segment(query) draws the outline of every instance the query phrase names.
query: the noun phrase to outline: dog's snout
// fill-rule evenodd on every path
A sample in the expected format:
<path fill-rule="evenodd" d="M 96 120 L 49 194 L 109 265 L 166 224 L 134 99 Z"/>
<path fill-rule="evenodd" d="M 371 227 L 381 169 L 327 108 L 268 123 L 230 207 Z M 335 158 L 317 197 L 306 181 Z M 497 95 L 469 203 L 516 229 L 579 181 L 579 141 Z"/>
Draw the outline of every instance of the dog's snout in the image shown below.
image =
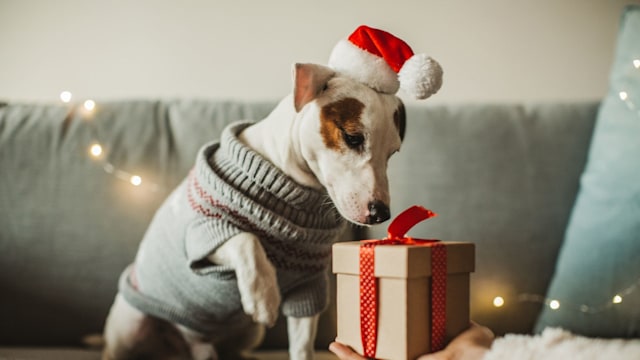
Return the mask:
<path fill-rule="evenodd" d="M 369 214 L 367 218 L 367 224 L 378 224 L 384 222 L 390 218 L 390 211 L 388 207 L 382 202 L 377 200 L 371 202 L 368 204 Z"/>

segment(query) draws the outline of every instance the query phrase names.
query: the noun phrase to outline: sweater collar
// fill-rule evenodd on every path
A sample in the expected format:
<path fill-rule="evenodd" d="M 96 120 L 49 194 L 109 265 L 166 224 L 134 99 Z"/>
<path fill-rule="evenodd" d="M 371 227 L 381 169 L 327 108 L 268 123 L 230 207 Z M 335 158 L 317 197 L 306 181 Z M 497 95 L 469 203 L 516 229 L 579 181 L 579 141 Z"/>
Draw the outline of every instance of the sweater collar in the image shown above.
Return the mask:
<path fill-rule="evenodd" d="M 300 185 L 274 165 L 256 152 L 242 143 L 238 138 L 239 133 L 254 123 L 248 122 L 234 123 L 224 129 L 220 141 L 220 148 L 231 161 L 239 166 L 242 170 L 256 185 L 291 204 L 298 204 L 319 203 L 324 202 L 326 196 L 326 192 L 320 191 Z"/>
<path fill-rule="evenodd" d="M 206 145 L 199 153 L 196 163 L 196 172 L 199 179 L 206 184 L 212 184 L 216 181 L 222 180 L 242 192 L 255 192 L 256 185 L 261 191 L 265 191 L 282 200 L 289 206 L 301 211 L 316 209 L 316 214 L 324 214 L 325 219 L 321 221 L 330 227 L 342 225 L 343 221 L 330 201 L 325 191 L 321 191 L 300 185 L 274 165 L 259 154 L 242 143 L 238 138 L 239 133 L 254 123 L 250 122 L 240 122 L 231 124 L 224 129 L 218 142 Z M 251 181 L 246 181 L 247 177 Z"/>

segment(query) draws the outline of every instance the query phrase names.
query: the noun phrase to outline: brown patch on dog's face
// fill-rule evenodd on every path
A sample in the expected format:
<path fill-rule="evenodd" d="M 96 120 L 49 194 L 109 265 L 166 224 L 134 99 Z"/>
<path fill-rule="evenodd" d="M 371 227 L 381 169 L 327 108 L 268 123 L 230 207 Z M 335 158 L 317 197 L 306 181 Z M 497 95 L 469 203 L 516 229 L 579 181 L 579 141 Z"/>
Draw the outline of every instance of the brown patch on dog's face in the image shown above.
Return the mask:
<path fill-rule="evenodd" d="M 322 106 L 320 114 L 321 124 L 321 133 L 323 141 L 327 148 L 341 152 L 347 149 L 341 144 L 345 144 L 350 148 L 361 151 L 364 140 L 364 136 L 362 133 L 363 127 L 361 121 L 361 116 L 364 108 L 364 104 L 355 98 L 345 98 Z"/>
<path fill-rule="evenodd" d="M 404 104 L 401 101 L 393 116 L 394 119 L 394 123 L 397 129 L 400 136 L 401 140 L 404 140 L 405 131 L 406 127 L 406 116 Z"/>

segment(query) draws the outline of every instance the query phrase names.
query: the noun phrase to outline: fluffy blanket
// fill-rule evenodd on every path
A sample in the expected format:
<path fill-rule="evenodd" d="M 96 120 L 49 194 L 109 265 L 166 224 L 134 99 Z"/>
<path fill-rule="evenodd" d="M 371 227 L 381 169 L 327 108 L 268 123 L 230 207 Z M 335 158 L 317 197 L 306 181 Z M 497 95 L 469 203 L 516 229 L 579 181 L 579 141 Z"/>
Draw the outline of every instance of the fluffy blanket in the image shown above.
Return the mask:
<path fill-rule="evenodd" d="M 539 335 L 533 336 L 509 334 L 495 340 L 490 350 L 482 360 L 504 360 L 508 359 L 529 360 L 552 360 L 579 359 L 583 360 L 598 359 L 640 359 L 640 339 L 608 339 L 588 338 L 575 335 L 568 331 L 557 328 L 547 328 Z"/>

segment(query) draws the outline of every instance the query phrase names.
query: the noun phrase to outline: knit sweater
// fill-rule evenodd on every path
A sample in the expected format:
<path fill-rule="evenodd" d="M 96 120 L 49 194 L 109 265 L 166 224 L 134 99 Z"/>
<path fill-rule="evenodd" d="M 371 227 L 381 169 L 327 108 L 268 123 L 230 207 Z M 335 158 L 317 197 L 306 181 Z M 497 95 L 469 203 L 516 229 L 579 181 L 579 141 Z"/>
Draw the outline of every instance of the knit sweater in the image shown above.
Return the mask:
<path fill-rule="evenodd" d="M 326 193 L 299 185 L 271 163 L 240 142 L 236 136 L 251 123 L 234 123 L 225 128 L 219 141 L 208 144 L 199 151 L 195 165 L 189 176 L 172 193 L 156 213 L 142 241 L 134 264 L 124 272 L 119 284 L 120 292 L 129 303 L 145 313 L 180 324 L 204 333 L 211 333 L 230 323 L 240 324 L 249 321 L 242 308 L 234 270 L 226 266 L 211 263 L 206 257 L 235 235 L 244 232 L 256 234 L 269 259 L 276 269 L 278 283 L 282 297 L 282 313 L 287 316 L 303 317 L 318 314 L 327 306 L 327 272 L 331 254 L 331 245 L 343 228 L 344 222 L 328 199 Z"/>

